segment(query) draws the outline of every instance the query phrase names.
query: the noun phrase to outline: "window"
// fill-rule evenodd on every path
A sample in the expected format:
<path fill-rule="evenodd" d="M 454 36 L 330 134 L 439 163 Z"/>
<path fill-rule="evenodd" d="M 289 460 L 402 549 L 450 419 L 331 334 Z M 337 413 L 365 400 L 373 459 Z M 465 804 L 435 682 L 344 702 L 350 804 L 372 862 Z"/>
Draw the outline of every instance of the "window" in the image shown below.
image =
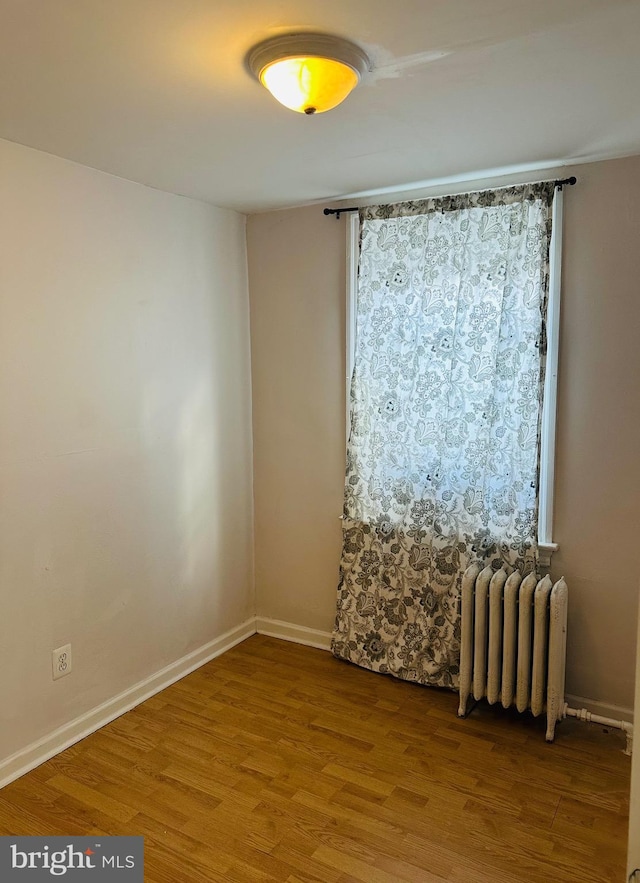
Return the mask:
<path fill-rule="evenodd" d="M 546 365 L 542 406 L 539 459 L 539 480 L 537 508 L 537 541 L 540 566 L 549 567 L 551 554 L 558 548 L 552 539 L 557 377 L 558 365 L 562 223 L 562 188 L 555 188 L 551 211 L 552 219 L 549 253 L 549 268 L 548 301 L 546 305 Z M 347 356 L 346 363 L 347 441 L 351 430 L 352 411 L 351 386 L 355 364 L 358 312 L 358 267 L 360 255 L 360 219 L 357 212 L 348 216 L 347 235 Z M 385 249 L 384 237 L 389 231 L 383 232 L 384 222 L 378 231 L 381 248 Z M 438 236 L 432 229 L 431 234 L 438 241 Z M 478 287 L 475 294 L 481 294 L 482 289 Z M 446 340 L 441 338 L 442 345 L 446 347 Z M 391 250 L 387 244 L 387 253 L 391 256 Z M 478 211 L 482 214 L 482 206 L 478 206 Z"/>

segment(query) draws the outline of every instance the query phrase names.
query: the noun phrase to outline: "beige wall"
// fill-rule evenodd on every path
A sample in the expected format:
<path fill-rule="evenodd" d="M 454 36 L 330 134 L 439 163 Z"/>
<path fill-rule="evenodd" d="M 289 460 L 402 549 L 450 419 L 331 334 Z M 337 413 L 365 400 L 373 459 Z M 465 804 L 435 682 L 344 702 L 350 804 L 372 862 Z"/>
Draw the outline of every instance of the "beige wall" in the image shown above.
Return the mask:
<path fill-rule="evenodd" d="M 552 575 L 566 575 L 571 595 L 567 693 L 627 709 L 632 708 L 637 600 L 636 551 L 640 529 L 640 397 L 637 386 L 640 369 L 640 242 L 640 157 L 561 169 L 563 178 L 573 172 L 580 178 L 577 186 L 568 190 L 565 202 L 565 256 L 560 371 L 555 539 L 561 547 L 553 562 Z M 345 221 L 324 217 L 319 206 L 252 216 L 247 223 L 251 299 L 257 604 L 260 615 L 323 630 L 332 627 L 340 547 L 339 521 L 344 463 L 344 375 Z M 552 171 L 536 177 L 555 177 Z"/>
<path fill-rule="evenodd" d="M 634 738 L 631 778 L 631 793 L 629 826 L 628 875 L 640 867 L 640 735 L 640 728 L 636 723 Z M 640 616 L 638 622 L 638 637 L 637 642 L 638 648 L 636 664 L 635 707 L 637 716 L 636 721 L 640 716 Z"/>
<path fill-rule="evenodd" d="M 7 142 L 0 142 L 0 598 L 0 760 L 220 635 L 253 615 L 251 448 L 249 333 L 244 217 L 134 184 Z M 51 650 L 68 642 L 72 643 L 74 671 L 63 680 L 51 680 Z"/>
<path fill-rule="evenodd" d="M 248 221 L 249 280 L 251 299 L 256 585 L 261 586 L 256 598 L 258 615 L 321 629 L 332 627 L 341 537 L 342 490 L 344 475 L 344 304 L 345 242 L 344 223 L 328 220 L 317 207 L 250 217 Z"/>
<path fill-rule="evenodd" d="M 568 692 L 626 708 L 633 708 L 638 591 L 637 551 L 640 534 L 640 261 L 640 157 L 575 167 L 579 182 L 565 198 L 565 236 L 558 414 L 558 452 L 556 470 L 555 541 L 561 545 L 553 564 L 553 574 L 566 576 L 570 589 Z"/>

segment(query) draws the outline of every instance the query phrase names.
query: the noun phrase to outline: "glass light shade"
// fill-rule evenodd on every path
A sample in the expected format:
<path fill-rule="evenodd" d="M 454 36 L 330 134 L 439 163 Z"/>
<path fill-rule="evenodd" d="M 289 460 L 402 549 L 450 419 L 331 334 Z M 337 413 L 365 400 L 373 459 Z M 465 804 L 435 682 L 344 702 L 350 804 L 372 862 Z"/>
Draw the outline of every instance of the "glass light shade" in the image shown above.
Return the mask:
<path fill-rule="evenodd" d="M 352 67 L 340 61 L 329 58 L 309 56 L 301 56 L 280 59 L 266 66 L 260 73 L 260 79 L 263 84 L 280 103 L 294 111 L 309 114 L 325 112 L 339 105 L 358 84 L 359 75 Z"/>

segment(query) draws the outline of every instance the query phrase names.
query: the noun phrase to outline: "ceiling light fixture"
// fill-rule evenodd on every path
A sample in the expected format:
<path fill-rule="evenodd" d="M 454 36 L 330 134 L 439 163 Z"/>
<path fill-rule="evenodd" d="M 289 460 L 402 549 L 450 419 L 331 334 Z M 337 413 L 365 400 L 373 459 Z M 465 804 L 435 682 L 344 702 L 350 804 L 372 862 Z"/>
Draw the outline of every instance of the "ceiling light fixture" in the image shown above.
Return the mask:
<path fill-rule="evenodd" d="M 308 114 L 322 113 L 335 107 L 345 99 L 371 67 L 370 59 L 360 47 L 344 39 L 330 35 L 313 33 L 298 33 L 278 36 L 264 41 L 254 47 L 247 56 L 247 64 L 253 74 L 281 104 L 297 112 Z"/>

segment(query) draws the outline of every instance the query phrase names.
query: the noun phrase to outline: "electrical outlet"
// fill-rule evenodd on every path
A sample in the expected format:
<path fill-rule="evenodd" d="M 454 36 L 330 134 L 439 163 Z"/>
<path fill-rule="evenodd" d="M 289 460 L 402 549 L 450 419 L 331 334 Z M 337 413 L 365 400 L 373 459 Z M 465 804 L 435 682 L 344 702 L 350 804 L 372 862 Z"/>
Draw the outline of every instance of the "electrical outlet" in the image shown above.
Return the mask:
<path fill-rule="evenodd" d="M 68 644 L 52 651 L 52 662 L 53 680 L 58 679 L 67 675 L 72 671 L 72 658 L 71 645 Z"/>

